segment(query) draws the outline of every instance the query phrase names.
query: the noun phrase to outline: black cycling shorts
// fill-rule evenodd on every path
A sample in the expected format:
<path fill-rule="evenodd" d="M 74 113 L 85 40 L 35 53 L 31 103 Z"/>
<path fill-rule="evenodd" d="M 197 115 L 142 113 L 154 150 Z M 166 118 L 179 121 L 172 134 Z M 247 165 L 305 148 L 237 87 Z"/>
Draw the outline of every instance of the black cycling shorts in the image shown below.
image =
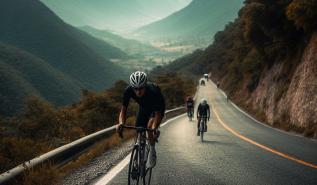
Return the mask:
<path fill-rule="evenodd" d="M 140 107 L 138 113 L 137 112 L 136 125 L 138 127 L 143 127 L 147 128 L 150 117 L 151 118 L 155 116 L 155 112 L 152 110 L 151 110 L 144 108 Z M 163 119 L 165 112 L 165 110 L 161 110 L 160 113 Z"/>

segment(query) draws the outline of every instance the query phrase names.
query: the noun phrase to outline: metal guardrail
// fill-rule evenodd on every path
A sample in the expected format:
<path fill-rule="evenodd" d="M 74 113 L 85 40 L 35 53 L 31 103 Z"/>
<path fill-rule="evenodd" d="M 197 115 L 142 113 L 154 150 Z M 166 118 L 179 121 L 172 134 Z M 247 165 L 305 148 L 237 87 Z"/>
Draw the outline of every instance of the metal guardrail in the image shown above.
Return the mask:
<path fill-rule="evenodd" d="M 25 170 L 44 164 L 48 163 L 57 164 L 63 163 L 64 161 L 68 161 L 79 153 L 95 143 L 95 142 L 101 140 L 99 139 L 105 138 L 115 133 L 115 126 L 113 126 L 94 133 L 74 141 L 68 144 L 64 145 L 49 152 L 34 158 L 19 165 L 8 171 L 1 174 L 0 177 L 0 185 L 3 185 L 8 183 L 16 177 L 22 174 Z M 168 114 L 185 108 L 183 107 L 179 107 L 177 108 L 165 111 L 165 114 Z"/>

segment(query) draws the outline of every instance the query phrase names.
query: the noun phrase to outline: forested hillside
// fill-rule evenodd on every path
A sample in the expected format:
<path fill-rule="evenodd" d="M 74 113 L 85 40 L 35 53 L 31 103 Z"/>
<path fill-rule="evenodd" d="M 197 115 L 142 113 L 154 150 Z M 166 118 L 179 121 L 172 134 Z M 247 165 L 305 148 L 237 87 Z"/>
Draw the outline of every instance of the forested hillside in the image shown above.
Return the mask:
<path fill-rule="evenodd" d="M 239 12 L 239 16 L 235 21 L 228 24 L 224 30 L 215 35 L 213 44 L 203 51 L 199 51 L 179 59 L 174 64 L 155 70 L 159 72 L 173 70 L 198 75 L 203 73 L 210 72 L 213 80 L 221 82 L 221 86 L 232 99 L 262 120 L 274 126 L 305 133 L 309 136 L 317 136 L 317 122 L 316 118 L 317 112 L 317 46 L 317 0 L 246 0 L 244 6 Z"/>
<path fill-rule="evenodd" d="M 11 116 L 17 112 L 17 110 L 21 110 L 25 102 L 25 97 L 30 96 L 37 96 L 42 97 L 50 102 L 54 102 L 58 105 L 64 105 L 71 102 L 74 102 L 80 94 L 80 89 L 81 83 L 54 68 L 41 59 L 31 54 L 17 48 L 0 44 L 0 79 L 1 83 L 0 94 L 0 113 Z"/>
<path fill-rule="evenodd" d="M 1 69 L 5 80 L 0 81 L 0 101 L 10 103 L 10 109 L 5 111 L 6 107 L 1 107 L 0 114 L 11 115 L 19 111 L 21 106 L 23 97 L 34 93 L 50 101 L 56 105 L 64 105 L 80 99 L 80 88 L 86 88 L 96 90 L 100 90 L 110 86 L 123 75 L 127 74 L 125 70 L 111 63 L 108 59 L 117 58 L 126 58 L 127 56 L 123 51 L 91 36 L 88 34 L 65 23 L 43 4 L 37 0 L 2 0 L 0 3 L 0 42 L 11 47 L 3 46 L 0 60 L 5 67 Z M 22 86 L 27 89 L 25 93 L 19 88 L 12 88 Z M 20 94 L 15 99 L 13 94 Z M 11 74 L 8 72 L 9 68 L 10 65 Z M 28 76 L 24 74 L 33 74 Z M 46 77 L 51 74 L 50 78 Z"/>

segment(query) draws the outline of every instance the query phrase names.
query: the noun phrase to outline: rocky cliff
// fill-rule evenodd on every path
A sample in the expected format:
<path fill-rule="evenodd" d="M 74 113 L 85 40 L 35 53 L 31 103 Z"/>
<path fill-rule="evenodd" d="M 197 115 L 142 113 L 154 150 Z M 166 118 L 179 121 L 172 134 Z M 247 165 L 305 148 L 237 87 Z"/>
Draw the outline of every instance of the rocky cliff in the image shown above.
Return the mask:
<path fill-rule="evenodd" d="M 300 63 L 291 70 L 284 69 L 289 67 L 284 63 L 280 63 L 276 64 L 262 76 L 258 86 L 248 99 L 246 100 L 244 105 L 252 112 L 256 114 L 260 118 L 264 119 L 268 123 L 274 126 L 281 127 L 288 130 L 293 130 L 301 132 L 308 136 L 317 137 L 317 32 L 311 38 L 308 44 L 304 50 L 300 60 Z M 291 74 L 290 82 L 278 80 L 278 78 L 286 71 Z"/>

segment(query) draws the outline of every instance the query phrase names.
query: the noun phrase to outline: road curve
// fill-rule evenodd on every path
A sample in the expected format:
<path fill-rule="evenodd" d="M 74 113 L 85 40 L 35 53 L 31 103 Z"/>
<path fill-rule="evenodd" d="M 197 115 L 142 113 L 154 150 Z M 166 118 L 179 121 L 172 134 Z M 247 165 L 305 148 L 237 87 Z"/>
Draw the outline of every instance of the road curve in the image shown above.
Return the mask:
<path fill-rule="evenodd" d="M 227 102 L 224 96 L 210 83 L 206 83 L 208 85 L 200 87 L 197 93 L 198 100 L 204 96 L 212 106 L 211 120 L 208 124 L 208 131 L 205 135 L 205 142 L 201 143 L 199 138 L 196 135 L 196 120 L 190 122 L 186 116 L 182 116 L 172 121 L 161 129 L 161 135 L 160 140 L 157 146 L 157 153 L 158 159 L 157 164 L 153 171 L 152 184 L 172 185 L 179 184 L 185 185 L 198 184 L 202 185 L 219 184 L 259 184 L 267 185 L 270 184 L 317 184 L 317 142 L 314 140 L 285 133 L 258 123 L 248 117 L 233 107 L 231 103 Z M 115 185 L 120 184 L 127 184 L 127 165 L 107 184 Z M 99 180 L 98 184 L 105 184 Z"/>

